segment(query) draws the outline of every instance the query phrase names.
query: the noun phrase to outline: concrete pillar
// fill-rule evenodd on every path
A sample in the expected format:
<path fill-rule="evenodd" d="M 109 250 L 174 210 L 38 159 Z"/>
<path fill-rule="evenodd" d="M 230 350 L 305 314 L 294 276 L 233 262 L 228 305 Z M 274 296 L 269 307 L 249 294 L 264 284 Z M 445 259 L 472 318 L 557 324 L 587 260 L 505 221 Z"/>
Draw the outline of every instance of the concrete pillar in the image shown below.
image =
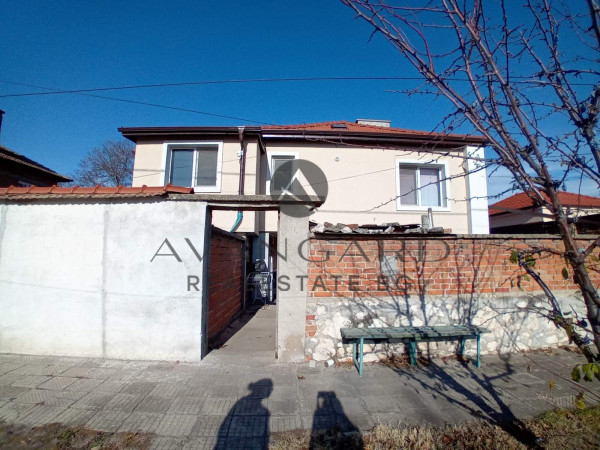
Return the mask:
<path fill-rule="evenodd" d="M 489 234 L 489 221 L 488 210 L 487 187 L 487 180 L 484 157 L 485 159 L 484 147 L 479 147 L 467 146 L 463 154 L 467 158 L 466 163 L 467 172 L 466 181 L 468 208 L 469 234 Z"/>
<path fill-rule="evenodd" d="M 307 251 L 307 242 L 309 230 L 308 216 L 303 216 L 302 212 L 307 212 L 304 206 L 281 206 L 279 217 L 278 240 L 278 278 L 283 282 L 278 284 L 277 313 L 277 329 L 276 334 L 278 359 L 283 362 L 292 362 L 305 361 L 305 336 L 308 258 Z M 285 289 L 285 283 L 289 283 L 289 289 Z"/>

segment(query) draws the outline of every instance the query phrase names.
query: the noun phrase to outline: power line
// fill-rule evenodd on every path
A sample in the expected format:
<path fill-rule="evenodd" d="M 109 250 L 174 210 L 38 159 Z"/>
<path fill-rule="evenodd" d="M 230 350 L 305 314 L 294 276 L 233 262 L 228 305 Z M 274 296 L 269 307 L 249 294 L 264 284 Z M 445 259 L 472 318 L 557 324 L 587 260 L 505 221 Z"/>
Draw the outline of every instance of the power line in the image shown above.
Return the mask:
<path fill-rule="evenodd" d="M 194 113 L 214 117 L 224 118 L 238 121 L 246 123 L 266 124 L 273 125 L 272 123 L 233 116 L 225 115 L 203 111 L 166 105 L 139 101 L 109 96 L 80 92 L 73 92 L 63 91 L 52 88 L 36 85 L 21 83 L 1 81 L 1 82 L 47 90 L 53 92 L 48 92 L 48 94 L 59 93 L 71 93 L 84 96 L 128 103 L 155 107 L 172 110 Z M 41 95 L 46 93 L 38 93 Z"/>
<path fill-rule="evenodd" d="M 0 95 L 0 98 L 53 95 L 120 90 L 146 89 L 150 88 L 205 85 L 230 84 L 269 83 L 294 82 L 348 81 L 421 81 L 423 77 L 285 77 L 281 78 L 263 78 L 241 79 L 211 80 L 205 80 L 186 82 L 177 82 L 116 86 L 66 90 L 53 90 L 49 92 L 21 93 Z M 529 77 L 521 76 L 513 76 L 513 83 L 535 83 L 540 84 L 540 82 Z M 463 82 L 470 82 L 471 80 L 467 78 L 447 78 L 448 81 Z M 2 83 L 34 87 L 36 86 L 13 82 L 4 80 L 0 80 Z M 571 85 L 593 86 L 596 83 L 574 82 Z M 475 80 L 475 82 L 488 82 L 488 79 Z"/>

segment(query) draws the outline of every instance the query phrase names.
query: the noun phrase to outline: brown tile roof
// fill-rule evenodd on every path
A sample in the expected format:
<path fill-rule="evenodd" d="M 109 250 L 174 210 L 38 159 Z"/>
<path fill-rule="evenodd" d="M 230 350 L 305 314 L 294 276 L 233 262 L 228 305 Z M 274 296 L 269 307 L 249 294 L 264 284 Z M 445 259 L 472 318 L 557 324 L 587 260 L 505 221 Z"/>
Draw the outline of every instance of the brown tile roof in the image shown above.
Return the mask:
<path fill-rule="evenodd" d="M 275 130 L 296 130 L 319 131 L 326 131 L 343 133 L 347 132 L 389 134 L 397 134 L 421 136 L 447 137 L 477 139 L 485 139 L 480 136 L 431 132 L 408 129 L 397 128 L 363 124 L 345 121 L 328 121 L 326 122 L 289 125 L 273 125 L 261 126 L 262 131 Z"/>
<path fill-rule="evenodd" d="M 5 160 L 13 162 L 21 165 L 26 166 L 45 173 L 50 175 L 56 177 L 58 182 L 62 182 L 63 181 L 68 182 L 73 180 L 52 170 L 35 161 L 20 154 L 4 146 L 0 145 L 0 160 Z"/>
<path fill-rule="evenodd" d="M 17 187 L 11 186 L 7 188 L 0 188 L 0 199 L 7 199 L 11 200 L 24 199 L 63 198 L 132 198 L 143 197 L 164 196 L 170 193 L 183 194 L 190 194 L 194 192 L 193 188 L 177 186 L 167 184 L 166 186 L 150 187 L 145 185 L 140 187 L 126 187 L 122 186 L 114 187 L 99 186 L 91 187 L 60 187 L 56 186 L 46 187 L 39 187 L 35 186 L 25 187 Z"/>
<path fill-rule="evenodd" d="M 489 215 L 494 215 L 509 212 L 508 210 L 526 209 L 535 206 L 533 201 L 526 193 L 521 192 L 500 201 L 489 206 Z M 600 198 L 591 196 L 559 191 L 559 199 L 563 206 L 586 207 L 595 207 L 600 208 Z"/>

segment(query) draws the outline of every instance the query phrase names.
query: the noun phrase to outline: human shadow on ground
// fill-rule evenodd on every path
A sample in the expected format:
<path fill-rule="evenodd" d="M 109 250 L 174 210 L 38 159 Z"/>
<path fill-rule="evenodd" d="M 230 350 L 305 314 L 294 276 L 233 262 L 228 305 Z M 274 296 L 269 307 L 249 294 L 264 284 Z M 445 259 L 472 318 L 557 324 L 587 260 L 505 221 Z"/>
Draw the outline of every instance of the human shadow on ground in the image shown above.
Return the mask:
<path fill-rule="evenodd" d="M 271 379 L 265 378 L 248 385 L 250 393 L 237 401 L 231 408 L 228 414 L 220 426 L 214 450 L 220 450 L 236 448 L 268 449 L 270 429 L 269 425 L 270 417 L 270 411 L 261 403 L 270 396 L 273 390 L 273 383 Z"/>
<path fill-rule="evenodd" d="M 349 450 L 363 448 L 363 441 L 359 430 L 353 422 L 346 416 L 341 403 L 334 391 L 320 391 L 317 395 L 317 407 L 313 415 L 313 419 L 309 449 L 334 448 L 343 448 Z"/>

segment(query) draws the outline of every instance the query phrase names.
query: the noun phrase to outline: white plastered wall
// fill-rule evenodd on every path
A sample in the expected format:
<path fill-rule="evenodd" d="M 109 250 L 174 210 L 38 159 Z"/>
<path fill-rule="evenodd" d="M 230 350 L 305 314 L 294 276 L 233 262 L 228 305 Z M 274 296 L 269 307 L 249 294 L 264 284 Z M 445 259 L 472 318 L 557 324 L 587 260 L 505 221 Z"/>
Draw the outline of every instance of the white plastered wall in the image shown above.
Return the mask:
<path fill-rule="evenodd" d="M 206 270 L 204 252 L 206 235 L 207 208 L 204 202 L 148 200 L 102 202 L 6 203 L 0 205 L 0 339 L 0 352 L 142 359 L 198 361 L 201 356 L 204 336 L 202 327 L 204 274 Z M 197 290 L 188 286 L 188 276 L 198 276 Z M 167 238 L 176 255 L 165 243 Z M 158 252 L 167 256 L 153 256 Z"/>

